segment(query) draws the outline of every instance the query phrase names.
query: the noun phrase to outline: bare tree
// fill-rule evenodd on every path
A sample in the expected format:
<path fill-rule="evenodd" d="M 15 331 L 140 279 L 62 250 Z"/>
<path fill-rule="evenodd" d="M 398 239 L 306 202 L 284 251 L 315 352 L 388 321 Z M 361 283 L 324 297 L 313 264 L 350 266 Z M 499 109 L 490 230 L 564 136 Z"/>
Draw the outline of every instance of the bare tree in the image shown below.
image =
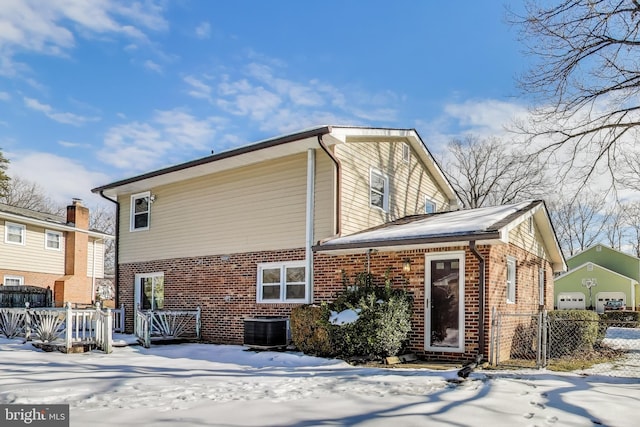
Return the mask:
<path fill-rule="evenodd" d="M 561 248 L 566 256 L 572 256 L 596 243 L 606 235 L 606 225 L 609 220 L 610 213 L 606 209 L 605 198 L 590 194 L 582 194 L 576 197 L 571 196 L 554 200 L 548 204 L 551 219 Z"/>
<path fill-rule="evenodd" d="M 622 215 L 627 237 L 627 243 L 630 244 L 635 256 L 640 257 L 640 202 L 632 202 L 622 206 Z"/>
<path fill-rule="evenodd" d="M 6 193 L 0 197 L 0 202 L 8 205 L 56 215 L 63 215 L 65 210 L 64 206 L 54 202 L 53 200 L 46 196 L 45 192 L 37 183 L 15 176 L 9 181 Z"/>
<path fill-rule="evenodd" d="M 9 160 L 4 157 L 2 152 L 0 149 L 0 197 L 4 196 L 8 190 L 8 186 L 10 181 L 10 177 L 6 173 L 7 167 L 8 169 Z"/>
<path fill-rule="evenodd" d="M 640 55 L 640 2 L 636 0 L 561 0 L 550 2 L 543 0 L 527 0 L 523 13 L 509 11 L 510 20 L 519 27 L 526 50 L 535 59 L 529 71 L 520 80 L 520 84 L 526 93 L 531 94 L 541 107 L 533 110 L 533 120 L 529 123 L 522 123 L 517 127 L 529 136 L 535 153 L 566 158 L 561 172 L 584 182 L 598 175 L 606 168 L 614 183 L 624 183 L 628 175 L 624 160 L 626 153 L 638 153 L 635 147 L 640 121 L 640 63 L 637 59 Z"/>
<path fill-rule="evenodd" d="M 454 139 L 448 145 L 448 154 L 445 164 L 444 172 L 459 195 L 464 206 L 471 208 L 492 205 L 507 204 L 527 199 L 541 197 L 548 189 L 548 184 L 543 165 L 536 161 L 532 161 L 516 153 L 510 145 L 497 137 L 481 138 L 473 135 L 460 139 Z"/>
<path fill-rule="evenodd" d="M 614 203 L 605 215 L 604 232 L 604 237 L 608 245 L 609 246 L 617 250 L 621 250 L 625 241 L 627 229 L 624 212 L 622 209 L 620 204 Z"/>

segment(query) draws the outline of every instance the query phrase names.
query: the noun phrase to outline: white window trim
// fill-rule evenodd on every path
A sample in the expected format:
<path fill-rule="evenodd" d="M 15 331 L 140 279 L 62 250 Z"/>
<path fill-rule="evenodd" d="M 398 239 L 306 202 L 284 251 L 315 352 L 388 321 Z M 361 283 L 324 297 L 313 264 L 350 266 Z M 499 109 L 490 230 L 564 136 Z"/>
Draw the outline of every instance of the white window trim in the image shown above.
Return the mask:
<path fill-rule="evenodd" d="M 406 163 L 410 163 L 411 153 L 410 147 L 408 143 L 402 143 L 402 160 Z"/>
<path fill-rule="evenodd" d="M 61 232 L 50 230 L 45 230 L 45 241 L 44 245 L 46 250 L 61 251 L 62 249 L 63 240 L 63 236 Z M 58 248 L 50 247 L 48 245 L 49 240 L 49 236 L 50 234 L 59 236 L 58 242 L 59 246 Z"/>
<path fill-rule="evenodd" d="M 23 286 L 24 284 L 24 277 L 22 276 L 5 275 L 3 281 L 3 285 L 6 286 L 12 286 L 14 285 L 9 285 L 7 284 L 7 280 L 18 280 L 19 282 L 18 286 Z"/>
<path fill-rule="evenodd" d="M 539 305 L 545 305 L 545 270 L 543 267 L 539 267 L 538 277 L 539 283 Z"/>
<path fill-rule="evenodd" d="M 293 303 L 308 303 L 310 294 L 309 289 L 309 274 L 306 261 L 301 261 L 278 262 L 264 263 L 259 263 L 257 266 L 257 272 L 256 303 L 272 304 Z M 293 267 L 301 267 L 305 269 L 305 299 L 286 299 L 286 277 L 284 272 L 285 268 L 290 268 Z M 275 268 L 280 268 L 281 272 L 280 293 L 280 298 L 277 300 L 274 299 L 262 300 L 262 269 L 273 269 Z"/>
<path fill-rule="evenodd" d="M 506 273 L 507 277 L 506 278 L 506 300 L 507 304 L 515 304 L 517 297 L 517 261 L 514 257 L 508 256 L 506 262 L 507 266 Z M 509 267 L 510 263 L 513 267 L 513 278 L 509 278 Z M 513 297 L 511 300 L 511 296 Z"/>
<path fill-rule="evenodd" d="M 425 254 L 425 279 L 424 286 L 431 286 L 431 269 L 427 268 L 431 261 L 453 259 L 458 258 L 459 268 L 459 309 L 458 320 L 459 324 L 458 339 L 458 348 L 432 346 L 428 345 L 429 341 L 428 335 L 431 330 L 430 310 L 427 308 L 424 312 L 425 317 L 424 342 L 425 351 L 442 351 L 454 353 L 465 353 L 465 333 L 466 329 L 465 318 L 465 273 L 466 269 L 465 262 L 465 251 L 450 251 L 452 252 L 432 253 Z M 431 303 L 426 299 L 430 292 L 425 289 L 425 307 Z"/>
<path fill-rule="evenodd" d="M 434 205 L 433 206 L 433 213 L 437 212 L 437 204 L 434 200 L 427 196 L 425 196 L 425 200 L 424 209 L 425 213 L 429 213 L 427 209 L 427 205 L 430 204 Z"/>
<path fill-rule="evenodd" d="M 135 274 L 134 279 L 134 292 L 135 310 L 140 304 L 141 306 L 142 298 L 141 290 L 139 284 L 141 279 L 146 278 L 151 278 L 162 277 L 164 281 L 165 276 L 164 272 L 154 272 L 150 273 L 141 273 Z"/>
<path fill-rule="evenodd" d="M 387 175 L 381 171 L 374 168 L 370 168 L 369 193 L 370 207 L 376 209 L 380 209 L 385 212 L 389 212 L 389 179 Z M 372 189 L 372 179 L 374 173 L 381 176 L 384 181 L 384 191 L 382 195 L 383 199 L 383 206 L 381 207 L 373 204 L 371 197 L 371 193 L 375 191 L 376 193 L 379 191 Z"/>
<path fill-rule="evenodd" d="M 26 226 L 23 224 L 14 223 L 6 221 L 5 222 L 5 243 L 9 244 L 25 246 L 26 236 Z M 21 229 L 21 242 L 17 242 L 9 241 L 8 236 L 9 238 L 9 228 L 12 227 L 17 227 Z"/>
<path fill-rule="evenodd" d="M 130 218 L 130 231 L 132 232 L 143 231 L 148 230 L 150 225 L 151 219 L 150 220 L 151 210 L 151 191 L 146 191 L 148 192 L 139 193 L 131 195 Z M 145 227 L 135 228 L 135 200 L 141 198 L 145 198 L 143 197 L 147 197 L 149 201 L 148 203 L 147 218 L 147 226 Z"/>

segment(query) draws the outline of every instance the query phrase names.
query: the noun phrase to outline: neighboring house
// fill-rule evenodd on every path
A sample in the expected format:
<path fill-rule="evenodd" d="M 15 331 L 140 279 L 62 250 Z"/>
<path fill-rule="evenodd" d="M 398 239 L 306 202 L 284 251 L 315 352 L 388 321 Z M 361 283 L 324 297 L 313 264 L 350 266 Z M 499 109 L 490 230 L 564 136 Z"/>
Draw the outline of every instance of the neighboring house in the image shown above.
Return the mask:
<path fill-rule="evenodd" d="M 29 285 L 52 289 L 55 305 L 60 306 L 67 302 L 76 303 L 90 303 L 94 300 L 96 280 L 103 277 L 104 263 L 104 241 L 115 237 L 104 233 L 89 229 L 89 209 L 83 206 L 80 201 L 75 200 L 67 208 L 66 217 L 53 215 L 7 205 L 0 203 L 0 231 L 2 235 L 0 242 L 0 278 L 3 286 L 14 286 Z"/>
<path fill-rule="evenodd" d="M 569 271 L 555 279 L 554 301 L 555 307 L 559 309 L 588 309 L 593 308 L 601 314 L 604 310 L 604 302 L 611 300 L 623 301 L 628 310 L 636 310 L 640 305 L 640 290 L 638 286 L 640 279 L 640 258 L 631 255 L 601 244 L 597 244 L 575 255 L 567 260 Z"/>
<path fill-rule="evenodd" d="M 490 309 L 538 310 L 541 295 L 545 304 L 551 309 L 553 271 L 564 270 L 564 263 L 543 202 L 531 202 L 498 208 L 459 211 L 455 192 L 415 130 L 325 126 L 260 142 L 92 189 L 117 204 L 118 218 L 117 305 L 124 304 L 127 314 L 136 306 L 146 309 L 177 309 L 202 307 L 202 333 L 205 340 L 223 343 L 243 343 L 243 319 L 257 316 L 288 315 L 296 305 L 332 299 L 342 288 L 341 271 L 361 272 L 369 265 L 373 272 L 382 273 L 390 268 L 399 285 L 405 278 L 415 297 L 414 328 L 410 345 L 418 353 L 442 358 L 469 359 L 487 347 Z M 458 302 L 448 312 L 456 314 L 458 334 L 453 345 L 424 341 L 430 327 L 449 340 L 448 325 L 430 325 L 423 300 L 436 287 L 449 290 Z M 395 229 L 409 237 L 392 240 L 358 240 L 361 231 Z M 126 318 L 127 330 L 133 330 L 133 315 Z M 486 284 L 486 303 L 481 301 L 482 282 Z M 457 227 L 458 231 L 441 236 L 439 232 Z M 485 262 L 484 275 L 479 274 L 479 263 Z M 414 233 L 427 223 L 427 233 Z M 404 271 L 406 259 L 413 268 Z M 434 266 L 425 275 L 425 265 Z"/>

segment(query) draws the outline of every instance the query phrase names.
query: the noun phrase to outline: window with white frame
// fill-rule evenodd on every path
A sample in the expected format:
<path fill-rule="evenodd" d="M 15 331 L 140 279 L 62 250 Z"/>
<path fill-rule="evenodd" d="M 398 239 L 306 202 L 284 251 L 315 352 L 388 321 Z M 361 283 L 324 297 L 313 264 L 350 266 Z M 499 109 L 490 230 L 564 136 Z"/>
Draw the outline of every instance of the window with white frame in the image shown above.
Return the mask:
<path fill-rule="evenodd" d="M 45 233 L 45 249 L 52 250 L 61 250 L 62 238 L 62 234 L 61 232 L 46 230 Z"/>
<path fill-rule="evenodd" d="M 308 297 L 306 281 L 306 267 L 304 262 L 286 262 L 284 263 L 267 263 L 258 265 L 257 302 L 269 303 L 286 302 L 307 302 Z"/>
<path fill-rule="evenodd" d="M 15 276 L 6 275 L 4 278 L 3 284 L 6 286 L 20 286 L 24 285 L 24 277 L 20 276 Z"/>
<path fill-rule="evenodd" d="M 436 203 L 432 200 L 430 198 L 426 197 L 425 200 L 425 213 L 435 213 L 436 211 Z"/>
<path fill-rule="evenodd" d="M 507 303 L 516 303 L 516 262 L 515 258 L 509 257 L 507 259 L 507 283 L 506 281 L 507 289 L 507 295 L 506 297 Z"/>
<path fill-rule="evenodd" d="M 150 192 L 142 193 L 131 195 L 131 216 L 130 231 L 149 230 L 150 210 L 150 205 L 151 199 Z"/>
<path fill-rule="evenodd" d="M 25 225 L 7 222 L 5 222 L 5 242 L 10 244 L 25 245 L 25 233 L 26 229 Z"/>
<path fill-rule="evenodd" d="M 389 198 L 389 181 L 387 176 L 378 170 L 372 169 L 370 171 L 370 206 L 378 208 L 388 212 Z"/>
<path fill-rule="evenodd" d="M 410 148 L 408 144 L 406 143 L 402 143 L 402 158 L 405 163 L 409 163 L 410 161 Z"/>

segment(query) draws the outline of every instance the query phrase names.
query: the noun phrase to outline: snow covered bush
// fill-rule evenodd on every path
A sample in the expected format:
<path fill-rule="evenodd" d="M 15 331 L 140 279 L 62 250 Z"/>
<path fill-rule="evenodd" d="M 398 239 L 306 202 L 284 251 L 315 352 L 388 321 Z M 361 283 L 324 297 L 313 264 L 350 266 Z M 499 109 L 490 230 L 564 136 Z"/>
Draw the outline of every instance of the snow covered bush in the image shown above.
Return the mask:
<path fill-rule="evenodd" d="M 350 358 L 354 357 L 375 358 L 398 355 L 407 341 L 411 328 L 411 316 L 412 298 L 405 290 L 393 288 L 390 279 L 385 275 L 383 284 L 375 285 L 373 275 L 366 273 L 357 273 L 352 284 L 343 272 L 343 289 L 332 303 L 325 303 L 321 306 L 306 306 L 293 309 L 291 317 L 291 325 L 293 342 L 299 350 L 309 354 Z"/>

